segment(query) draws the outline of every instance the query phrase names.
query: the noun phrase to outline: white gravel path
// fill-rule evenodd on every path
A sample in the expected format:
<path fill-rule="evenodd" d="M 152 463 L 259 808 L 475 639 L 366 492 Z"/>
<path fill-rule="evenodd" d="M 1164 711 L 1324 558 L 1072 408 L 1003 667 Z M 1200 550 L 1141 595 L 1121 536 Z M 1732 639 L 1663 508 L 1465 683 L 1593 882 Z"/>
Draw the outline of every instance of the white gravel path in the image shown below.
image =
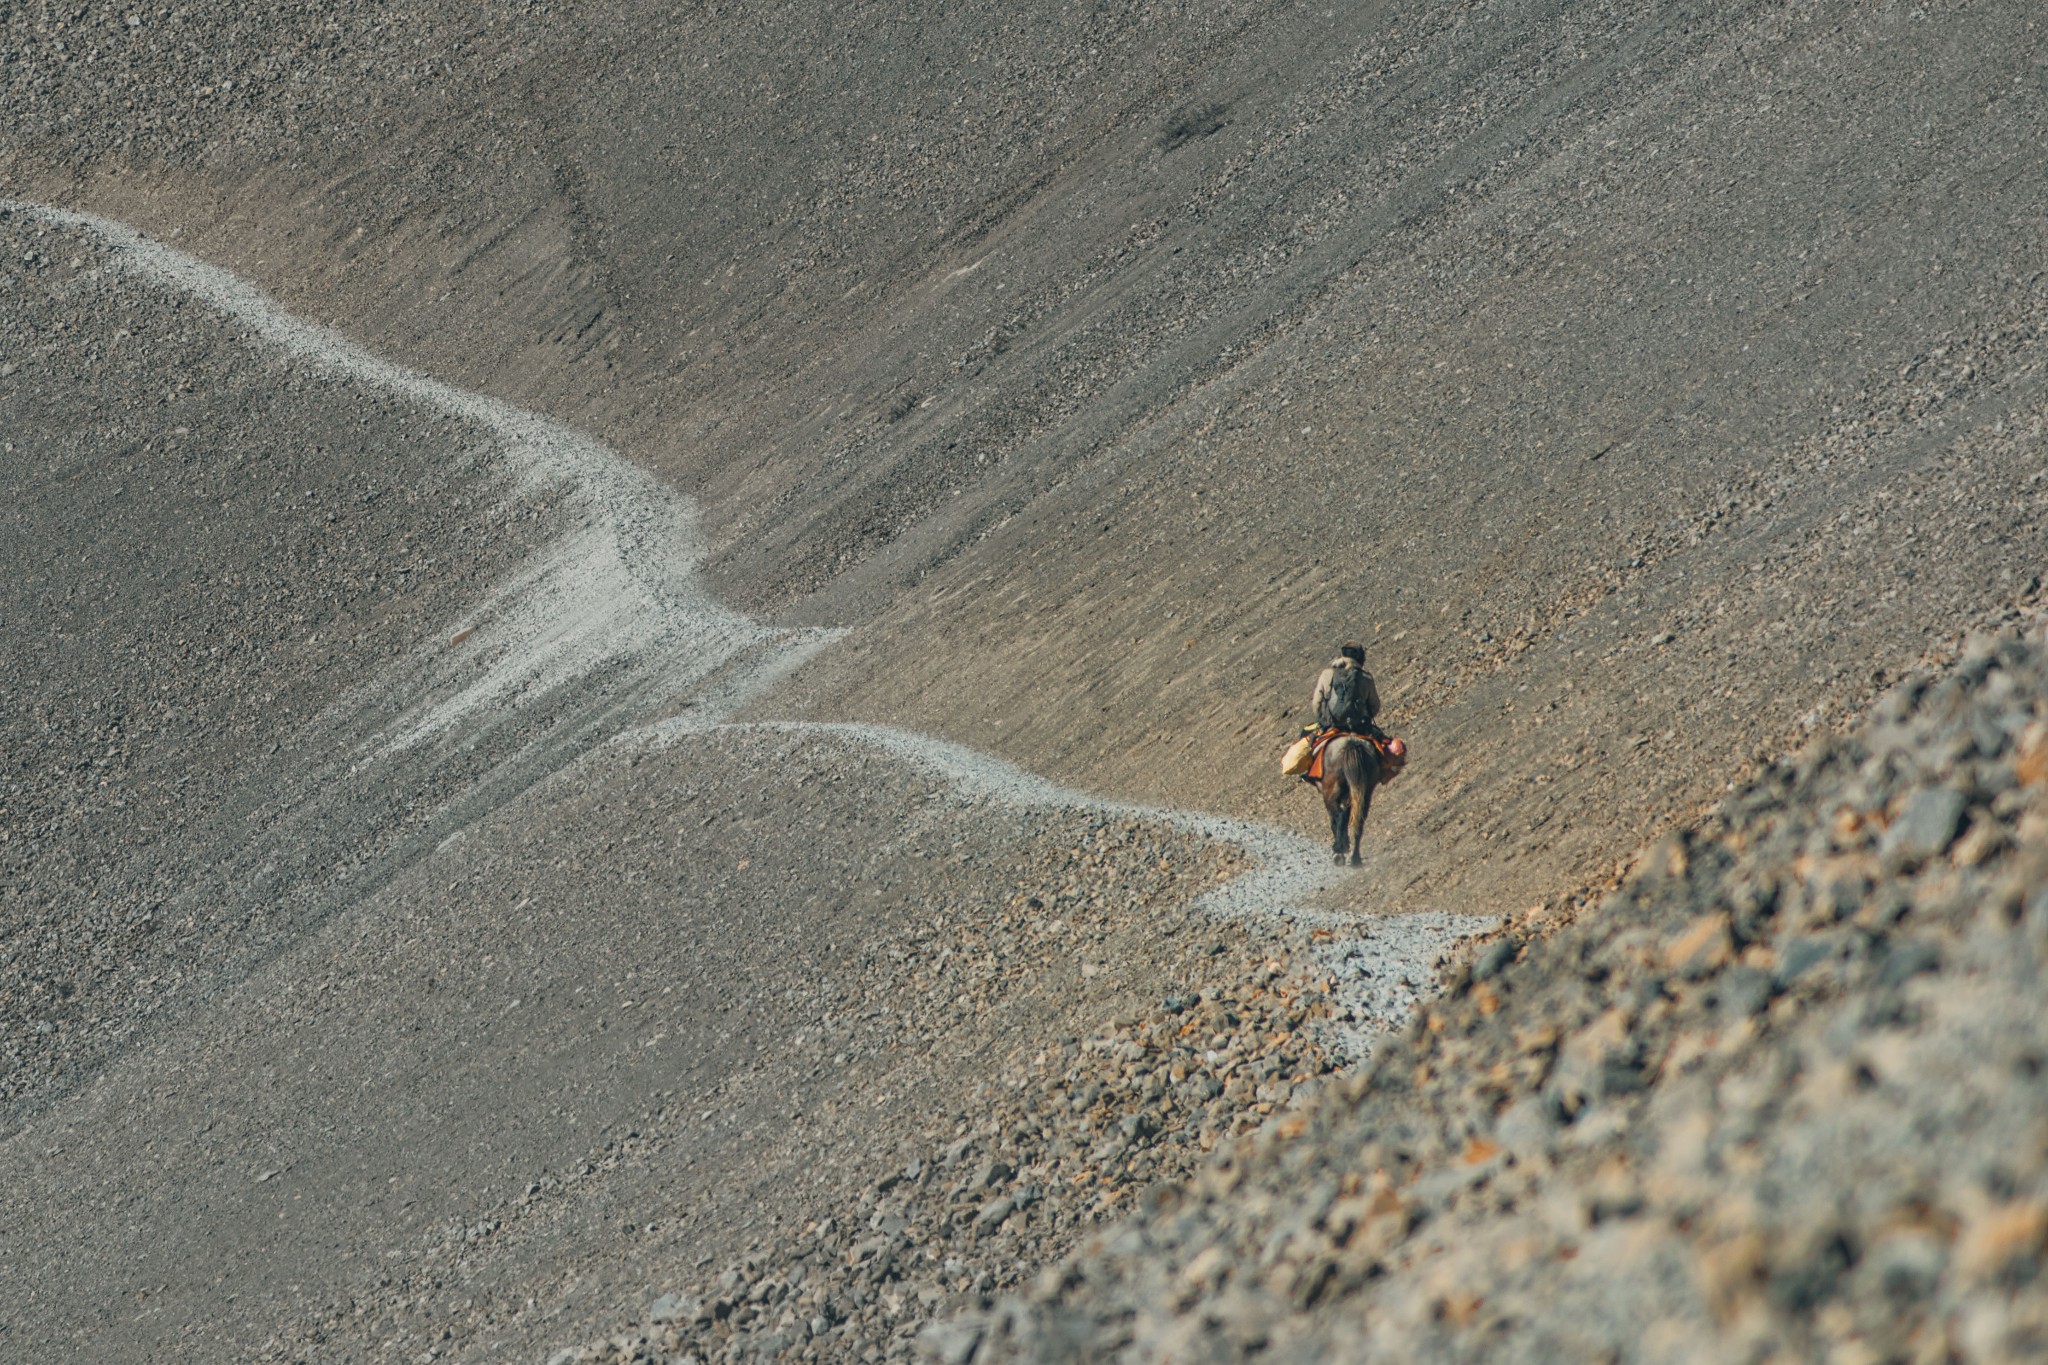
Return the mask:
<path fill-rule="evenodd" d="M 383 698 L 390 717 L 356 755 L 352 780 L 371 781 L 382 761 L 467 728 L 502 725 L 529 707 L 602 676 L 625 680 L 614 739 L 641 744 L 730 723 L 729 719 L 838 638 L 838 629 L 782 629 L 732 610 L 712 598 L 698 573 L 704 550 L 693 505 L 659 479 L 590 437 L 494 398 L 462 390 L 384 359 L 329 329 L 292 316 L 252 283 L 109 219 L 40 204 L 0 200 L 0 209 L 99 237 L 120 268 L 145 281 L 182 291 L 248 328 L 250 339 L 333 375 L 481 426 L 495 438 L 520 494 L 556 492 L 571 512 L 565 534 L 391 676 L 365 683 L 365 692 Z M 754 723 L 778 731 L 816 730 L 877 748 L 945 780 L 967 800 L 1090 811 L 1108 817 L 1147 820 L 1241 847 L 1254 867 L 1204 899 L 1205 908 L 1218 915 L 1283 921 L 1328 932 L 1316 948 L 1351 1016 L 1336 1044 L 1351 1057 L 1365 1056 L 1375 1035 L 1399 1023 L 1435 985 L 1434 964 L 1451 943 L 1494 926 L 1494 917 L 1441 913 L 1371 919 L 1319 909 L 1317 904 L 1345 875 L 1318 842 L 1270 826 L 1199 812 L 1126 802 L 1074 791 L 971 748 L 890 726 L 781 721 Z M 647 721 L 687 697 L 692 709 L 681 718 Z M 468 629 L 462 650 L 443 642 Z"/>

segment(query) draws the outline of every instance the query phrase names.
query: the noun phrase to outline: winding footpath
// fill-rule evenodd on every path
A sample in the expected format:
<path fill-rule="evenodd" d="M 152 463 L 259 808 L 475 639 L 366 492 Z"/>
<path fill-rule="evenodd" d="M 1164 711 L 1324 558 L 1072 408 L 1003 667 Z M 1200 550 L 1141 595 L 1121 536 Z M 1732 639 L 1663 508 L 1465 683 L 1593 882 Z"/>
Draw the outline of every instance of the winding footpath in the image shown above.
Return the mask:
<path fill-rule="evenodd" d="M 776 627 L 716 602 L 701 579 L 703 547 L 694 506 L 659 479 L 586 435 L 496 399 L 459 389 L 381 358 L 333 331 L 290 315 L 254 284 L 109 219 L 40 204 L 0 200 L 0 210 L 99 239 L 118 268 L 141 282 L 179 291 L 247 329 L 249 340 L 323 373 L 434 411 L 488 433 L 515 479 L 508 497 L 554 494 L 563 506 L 562 531 L 547 548 L 387 675 L 363 683 L 348 704 L 363 738 L 339 775 L 349 787 L 414 785 L 416 751 L 470 730 L 512 734 L 537 717 L 577 710 L 572 740 L 530 745 L 454 823 L 457 828 L 603 744 L 658 746 L 690 733 L 739 728 L 814 733 L 872 747 L 949 783 L 963 799 L 1017 808 L 1058 808 L 1154 822 L 1245 850 L 1253 867 L 1203 899 L 1203 909 L 1220 916 L 1312 926 L 1348 1021 L 1330 1044 L 1355 1061 L 1434 989 L 1434 963 L 1449 944 L 1493 925 L 1492 917 L 1440 913 L 1371 920 L 1317 909 L 1315 902 L 1344 876 L 1318 842 L 1270 826 L 1198 812 L 1119 801 L 1074 791 L 965 746 L 885 725 L 774 720 L 737 722 L 733 717 L 844 634 L 840 629 Z M 299 817 L 317 818 L 317 799 Z"/>

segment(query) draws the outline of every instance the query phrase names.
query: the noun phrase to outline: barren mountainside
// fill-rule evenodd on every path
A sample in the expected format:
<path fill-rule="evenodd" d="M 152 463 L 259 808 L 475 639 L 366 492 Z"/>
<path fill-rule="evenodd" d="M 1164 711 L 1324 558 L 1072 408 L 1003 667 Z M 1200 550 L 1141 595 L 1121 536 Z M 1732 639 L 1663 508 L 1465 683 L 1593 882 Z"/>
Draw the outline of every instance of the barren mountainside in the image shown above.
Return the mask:
<path fill-rule="evenodd" d="M 1624 1357 L 2025 1358 L 2039 1239 L 2035 1157 L 1975 1155 L 2040 1107 L 2026 1064 L 1973 1073 L 1979 1125 L 1933 1094 L 1974 1037 L 2023 1052 L 2036 941 L 2039 629 L 2047 546 L 2048 32 L 2027 4 L 1762 0 L 1652 7 L 1563 0 L 906 5 L 212 4 L 127 9 L 29 2 L 0 10 L 0 1196 L 0 1352 L 23 1359 L 811 1358 Z M 1361 639 L 1411 766 L 1376 796 L 1357 873 L 1328 866 L 1319 801 L 1274 771 L 1318 669 L 1342 639 Z M 1868 1104 L 1917 1129 L 1809 1151 Z M 1637 1316 L 1601 1317 L 1598 1268 L 1627 1279 Z M 1851 1198 L 1879 1170 L 1899 1200 Z"/>

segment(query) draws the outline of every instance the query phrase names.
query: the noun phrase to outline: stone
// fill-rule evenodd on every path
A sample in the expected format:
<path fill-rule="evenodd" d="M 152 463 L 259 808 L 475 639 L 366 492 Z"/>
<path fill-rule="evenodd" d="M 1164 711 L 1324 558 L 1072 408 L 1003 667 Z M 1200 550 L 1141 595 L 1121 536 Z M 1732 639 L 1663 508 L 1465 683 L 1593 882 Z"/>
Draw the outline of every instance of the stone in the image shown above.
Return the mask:
<path fill-rule="evenodd" d="M 980 1324 L 970 1320 L 957 1319 L 949 1321 L 932 1322 L 921 1328 L 915 1339 L 915 1348 L 919 1357 L 938 1365 L 968 1365 L 981 1341 L 983 1330 Z"/>
<path fill-rule="evenodd" d="M 1900 1303 L 1927 1298 L 1935 1290 L 1948 1259 L 1947 1249 L 1941 1241 L 1924 1231 L 1908 1230 L 1882 1238 L 1864 1257 L 1858 1273 L 1874 1282 L 1872 1287 L 1886 1301 Z"/>
<path fill-rule="evenodd" d="M 1957 740 L 1985 749 L 1969 692 L 1949 692 L 1941 713 L 1906 703 L 1882 745 L 1854 736 L 1777 767 L 1734 802 L 1753 816 L 1661 845 L 1596 914 L 1591 891 L 1551 926 L 1466 950 L 1468 999 L 1439 1003 L 1407 1035 L 1378 1042 L 1374 1061 L 1285 1112 L 1254 1105 L 1328 1070 L 1311 1053 L 1318 1023 L 1287 1007 L 1264 956 L 1230 964 L 1238 985 L 1201 982 L 1177 1011 L 1154 995 L 1090 1033 L 1050 1045 L 980 1112 L 941 1116 L 925 1140 L 926 1163 L 955 1141 L 946 1169 L 840 1211 L 862 1237 L 899 1215 L 909 1228 L 849 1260 L 837 1241 L 793 1269 L 781 1249 L 746 1259 L 750 1280 L 784 1290 L 768 1308 L 742 1303 L 722 1329 L 681 1327 L 655 1357 L 754 1360 L 770 1327 L 819 1360 L 1246 1359 L 1464 1359 L 1486 1354 L 1483 1333 L 1582 1331 L 1597 1352 L 1680 1358 L 1703 1341 L 1792 1358 L 1889 1359 L 1906 1335 L 1952 1353 L 1977 1305 L 2038 1304 L 2034 1281 L 2048 1266 L 2048 1159 L 2033 1134 L 2048 1045 L 2034 1002 L 2048 940 L 2048 849 L 2034 850 Z M 1936 782 L 1967 794 L 1942 853 L 1910 862 L 1886 841 Z"/>
<path fill-rule="evenodd" d="M 1969 1280 L 1982 1280 L 1998 1274 L 2019 1258 L 2037 1256 L 2048 1247 L 2048 1204 L 2033 1200 L 2021 1200 L 1993 1208 L 1967 1224 L 1957 1245 L 1956 1264 L 1959 1273 Z"/>
<path fill-rule="evenodd" d="M 1501 939 L 1488 946 L 1474 962 L 1471 974 L 1473 982 L 1484 982 L 1496 976 L 1515 959 L 1519 945 L 1509 939 Z"/>
<path fill-rule="evenodd" d="M 1671 970 L 1689 979 L 1698 979 L 1719 970 L 1732 958 L 1734 949 L 1728 914 L 1719 912 L 1698 917 L 1667 943 L 1664 952 L 1665 963 Z"/>
<path fill-rule="evenodd" d="M 1754 967 L 1738 966 L 1724 975 L 1719 987 L 1719 998 L 1722 1011 L 1732 1018 L 1747 1018 L 1762 1013 L 1776 993 L 1776 987 L 1770 974 Z"/>
<path fill-rule="evenodd" d="M 1981 820 L 1973 824 L 1953 849 L 1953 859 L 1957 866 L 1967 869 L 1977 867 L 2004 850 L 2008 842 L 2003 830 L 1993 821 Z"/>
<path fill-rule="evenodd" d="M 1548 1152 L 1554 1144 L 1557 1128 L 1546 1106 L 1537 1097 L 1527 1096 L 1510 1105 L 1498 1118 L 1495 1125 L 1495 1138 L 1507 1150 L 1522 1158 Z"/>
<path fill-rule="evenodd" d="M 1882 846 L 1887 859 L 1895 863 L 1921 863 L 1945 852 L 1958 831 L 1966 804 L 1963 793 L 1944 787 L 1920 789 L 1912 795 L 1886 833 Z"/>
<path fill-rule="evenodd" d="M 1780 986 L 1788 986 L 1813 967 L 1827 960 L 1835 952 L 1836 944 L 1829 936 L 1803 935 L 1791 939 L 1782 949 L 1774 974 Z"/>
<path fill-rule="evenodd" d="M 1894 945 L 1886 954 L 1878 971 L 1877 981 L 1880 986 L 1891 987 L 1900 985 L 1915 975 L 1935 970 L 1939 967 L 1943 956 L 1937 944 L 1924 940 L 1912 939 Z"/>
<path fill-rule="evenodd" d="M 1799 1229 L 1792 1242 L 1774 1257 L 1765 1281 L 1770 1298 L 1784 1311 L 1795 1316 L 1808 1313 L 1832 1296 L 1841 1280 L 1853 1265 L 1856 1254 L 1851 1238 L 1842 1231 L 1822 1223 Z"/>

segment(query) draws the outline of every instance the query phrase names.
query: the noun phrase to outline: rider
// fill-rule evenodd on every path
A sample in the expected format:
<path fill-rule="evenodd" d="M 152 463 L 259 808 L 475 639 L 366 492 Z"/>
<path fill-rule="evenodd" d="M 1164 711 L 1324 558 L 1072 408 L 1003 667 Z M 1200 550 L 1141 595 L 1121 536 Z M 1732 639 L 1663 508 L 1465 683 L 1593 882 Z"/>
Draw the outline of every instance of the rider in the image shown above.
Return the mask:
<path fill-rule="evenodd" d="M 1312 711 L 1317 724 L 1324 729 L 1380 737 L 1382 733 L 1374 723 L 1380 708 L 1380 701 L 1372 675 L 1364 668 L 1364 650 L 1360 643 L 1348 642 L 1341 646 L 1338 656 L 1318 675 L 1312 699 Z"/>

